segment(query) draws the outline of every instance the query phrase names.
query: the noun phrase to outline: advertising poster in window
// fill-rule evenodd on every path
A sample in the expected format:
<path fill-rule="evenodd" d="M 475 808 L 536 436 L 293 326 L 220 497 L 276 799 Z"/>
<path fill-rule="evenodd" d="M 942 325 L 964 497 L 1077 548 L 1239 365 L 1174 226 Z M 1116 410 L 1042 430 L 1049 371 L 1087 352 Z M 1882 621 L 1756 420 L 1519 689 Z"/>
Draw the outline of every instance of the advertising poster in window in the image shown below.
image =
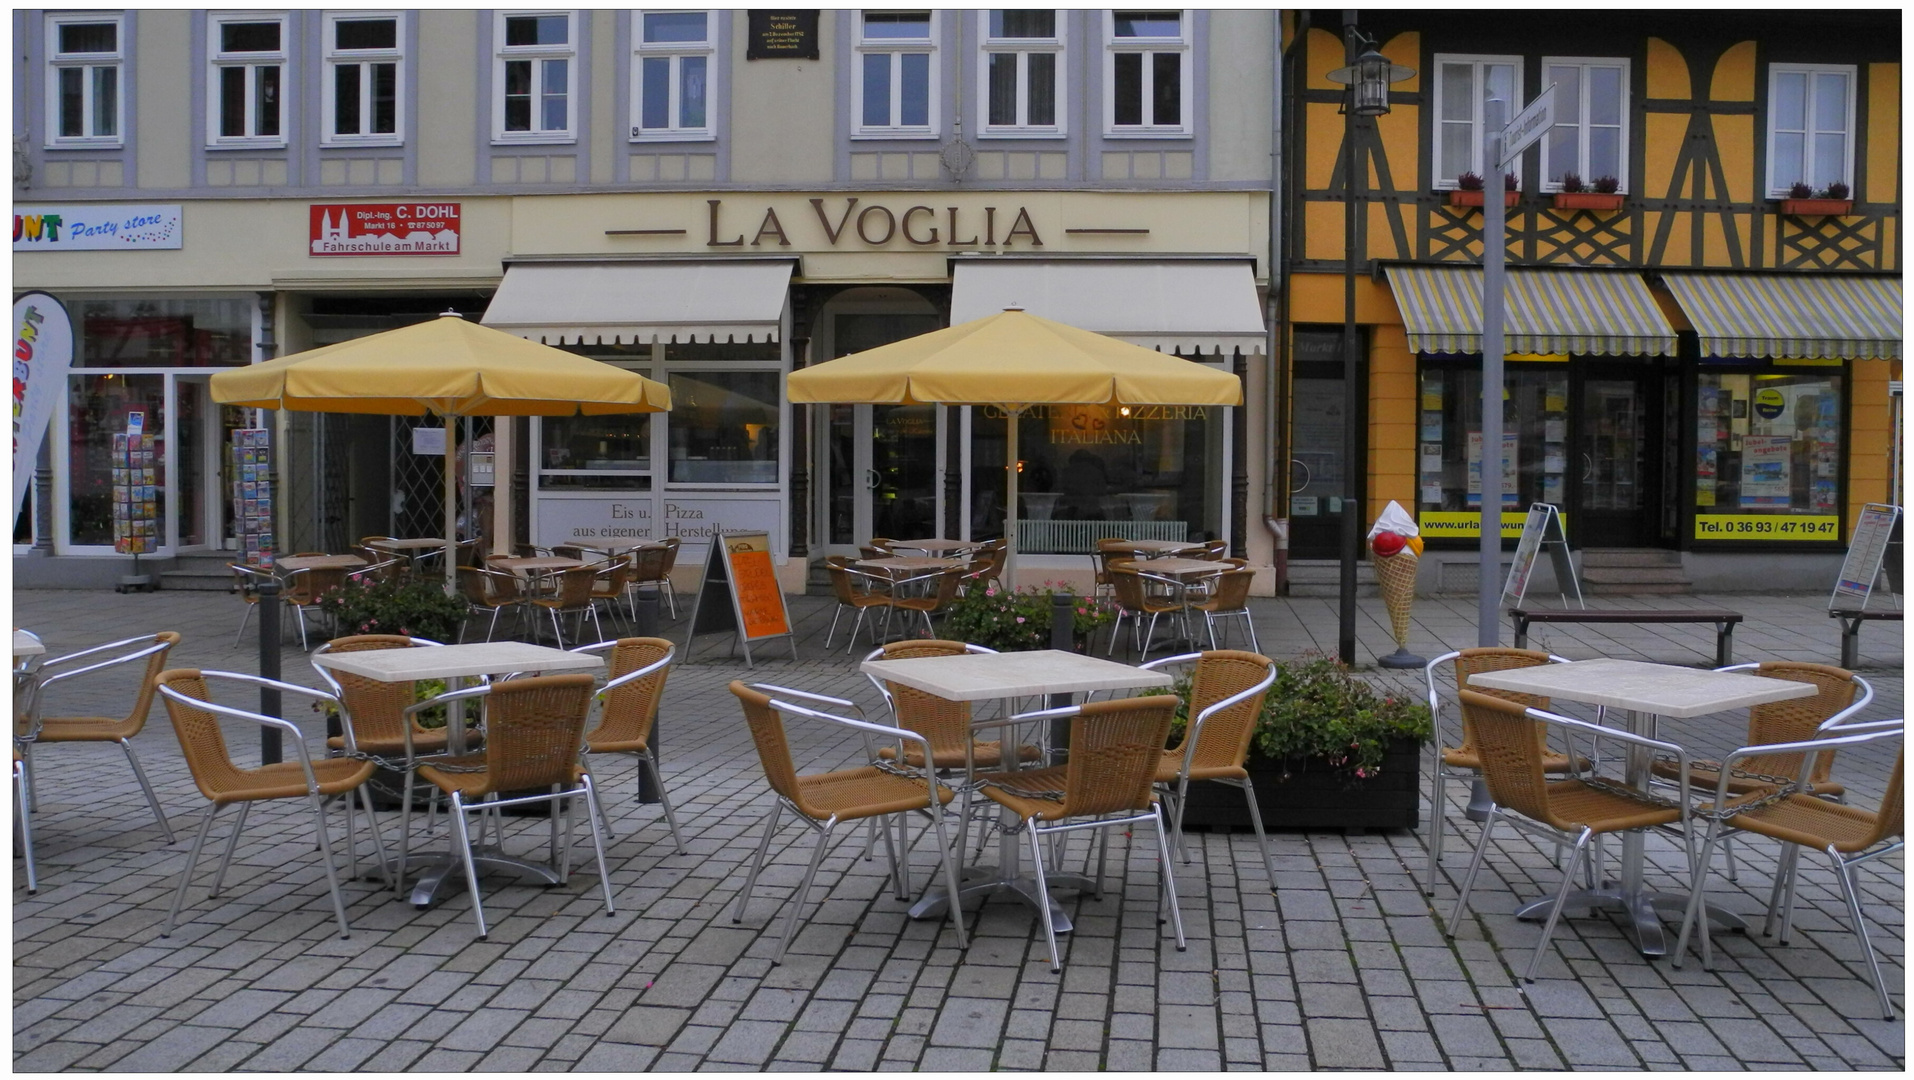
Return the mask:
<path fill-rule="evenodd" d="M 1504 507 L 1515 507 L 1519 501 L 1517 464 L 1518 456 L 1519 434 L 1514 432 L 1503 432 L 1501 497 Z M 1479 431 L 1468 433 L 1468 476 L 1467 505 L 1480 508 L 1482 484 L 1482 436 Z"/>
<path fill-rule="evenodd" d="M 1742 440 L 1740 491 L 1740 505 L 1744 508 L 1772 508 L 1785 510 L 1790 507 L 1792 486 L 1791 463 L 1792 440 L 1785 436 L 1745 435 Z"/>

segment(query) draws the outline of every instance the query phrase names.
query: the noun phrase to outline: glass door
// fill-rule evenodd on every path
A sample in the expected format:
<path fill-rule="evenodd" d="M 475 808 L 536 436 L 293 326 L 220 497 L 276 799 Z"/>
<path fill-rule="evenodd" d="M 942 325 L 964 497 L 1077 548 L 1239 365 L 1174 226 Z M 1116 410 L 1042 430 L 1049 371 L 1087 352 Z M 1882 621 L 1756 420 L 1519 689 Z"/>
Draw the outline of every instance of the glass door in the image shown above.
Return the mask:
<path fill-rule="evenodd" d="M 1363 497 L 1363 461 L 1357 460 L 1353 473 L 1345 459 L 1345 439 L 1348 423 L 1363 424 L 1362 416 L 1347 416 L 1341 332 L 1296 332 L 1292 384 L 1289 518 L 1291 525 L 1290 556 L 1297 559 L 1334 559 L 1339 558 L 1344 498 L 1352 494 L 1359 504 Z M 1353 493 L 1344 485 L 1353 479 Z"/>
<path fill-rule="evenodd" d="M 1608 368 L 1590 368 L 1582 379 L 1577 420 L 1578 499 L 1569 519 L 1582 547 L 1619 547 L 1652 545 L 1658 541 L 1661 470 L 1659 442 L 1651 434 L 1662 429 L 1659 423 L 1660 385 L 1645 375 Z"/>
<path fill-rule="evenodd" d="M 931 537 L 937 532 L 939 434 L 944 410 L 932 405 L 864 405 L 836 404 L 825 406 L 822 479 L 825 553 L 852 554 L 873 536 L 912 539 Z M 832 358 L 877 347 L 937 329 L 940 321 L 934 314 L 843 313 L 833 317 Z"/>

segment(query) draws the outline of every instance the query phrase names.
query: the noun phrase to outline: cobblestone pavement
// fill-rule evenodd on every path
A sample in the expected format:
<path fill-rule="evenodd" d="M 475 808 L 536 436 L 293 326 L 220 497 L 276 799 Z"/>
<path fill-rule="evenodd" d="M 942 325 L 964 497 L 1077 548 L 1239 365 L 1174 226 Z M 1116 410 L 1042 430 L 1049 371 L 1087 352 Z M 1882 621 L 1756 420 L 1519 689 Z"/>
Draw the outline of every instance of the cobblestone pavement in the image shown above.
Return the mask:
<path fill-rule="evenodd" d="M 180 839 L 165 845 L 117 747 L 50 745 L 38 755 L 41 808 L 35 820 L 42 891 L 29 897 L 14 863 L 14 1069 L 211 1070 L 1161 1069 L 1446 1068 L 1904 1068 L 1904 1023 L 1881 1021 L 1830 869 L 1805 858 L 1796 936 L 1787 947 L 1760 935 L 1716 937 L 1717 970 L 1643 960 L 1608 915 L 1564 919 L 1534 985 L 1518 979 L 1540 930 L 1508 914 L 1559 882 L 1551 851 L 1504 830 L 1453 939 L 1445 923 L 1477 828 L 1460 820 L 1462 786 L 1451 787 L 1458 830 L 1434 899 L 1416 887 L 1426 856 L 1420 833 L 1272 833 L 1277 880 L 1270 882 L 1249 833 L 1191 832 L 1194 863 L 1175 869 L 1190 948 L 1179 953 L 1154 916 L 1157 875 L 1149 837 L 1115 838 L 1104 897 L 1062 896 L 1074 921 L 1061 976 L 1050 973 L 1040 924 L 1028 909 L 1000 898 L 967 915 L 973 944 L 960 954 L 949 922 L 912 922 L 853 832 L 826 857 L 806 920 L 784 965 L 772 966 L 776 927 L 809 859 L 809 834 L 787 824 L 743 922 L 729 916 L 770 800 L 727 681 L 746 673 L 712 636 L 670 677 L 661 726 L 666 775 L 690 849 L 675 855 L 657 808 L 635 802 L 635 761 L 594 762 L 617 835 L 608 852 L 618 913 L 607 918 L 588 854 L 566 886 L 541 890 L 500 875 L 483 880 L 491 939 L 477 942 L 464 894 L 421 913 L 367 880 L 344 885 L 353 934 L 338 938 L 306 808 L 265 804 L 251 815 L 223 896 L 208 898 L 209 858 L 172 938 L 157 935 L 203 803 L 187 775 L 162 707 L 136 742 Z M 176 665 L 256 671 L 252 641 L 231 647 L 240 604 L 224 594 L 15 593 L 14 624 L 41 631 L 55 653 L 140 630 L 181 630 Z M 1836 659 L 1838 632 L 1816 597 L 1714 596 L 1675 601 L 1744 610 L 1737 658 Z M 1534 644 L 1571 657 L 1609 655 L 1697 665 L 1712 661 L 1711 627 L 1543 627 Z M 750 677 L 877 702 L 844 654 L 823 655 L 829 600 L 798 599 L 799 660 L 770 645 Z M 1898 1000 L 1904 979 L 1904 871 L 1898 854 L 1858 872 L 1874 937 Z M 1334 600 L 1256 601 L 1262 649 L 1278 657 L 1335 646 Z M 1866 629 L 1863 668 L 1878 690 L 1873 716 L 1902 716 L 1904 695 L 1899 627 Z M 1775 846 L 1745 842 L 1739 883 L 1710 876 L 1710 893 L 1729 909 L 1759 918 L 1775 864 Z M 1425 653 L 1473 643 L 1473 600 L 1422 600 L 1413 645 Z M 1698 754 L 1733 747 L 1744 720 L 1720 715 L 1663 727 Z M 1875 805 L 1894 763 L 1889 755 L 1844 755 L 1840 768 L 1860 805 Z M 852 741 L 794 728 L 801 769 L 841 766 L 857 754 Z M 1380 601 L 1361 601 L 1362 660 L 1391 649 Z M 65 711 L 123 709 L 129 689 L 104 685 L 66 699 Z M 1679 848 L 1650 840 L 1650 879 L 1678 888 Z M 543 855 L 543 822 L 509 820 L 507 847 Z M 919 888 L 937 866 L 934 843 L 913 832 L 912 872 Z M 308 664 L 289 648 L 287 677 L 314 683 Z M 1415 692 L 1415 673 L 1369 676 Z M 1085 859 L 1085 840 L 1074 841 L 1063 858 Z M 319 718 L 297 713 L 317 744 Z"/>

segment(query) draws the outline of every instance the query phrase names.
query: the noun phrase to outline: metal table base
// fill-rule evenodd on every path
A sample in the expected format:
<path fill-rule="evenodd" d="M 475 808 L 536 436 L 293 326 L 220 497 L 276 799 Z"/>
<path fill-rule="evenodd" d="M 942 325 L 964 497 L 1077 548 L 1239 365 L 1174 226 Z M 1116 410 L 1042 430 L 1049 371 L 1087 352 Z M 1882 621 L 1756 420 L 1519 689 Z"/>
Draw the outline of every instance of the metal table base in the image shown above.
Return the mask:
<path fill-rule="evenodd" d="M 962 876 L 959 894 L 959 905 L 973 897 L 987 897 L 1002 893 L 1010 893 L 1035 911 L 1040 910 L 1038 885 L 1034 876 L 1025 875 L 1003 878 L 995 866 L 969 868 Z M 1045 885 L 1051 894 L 1049 906 L 1054 927 L 1057 933 L 1070 932 L 1073 924 L 1053 895 L 1059 888 L 1098 893 L 1098 883 L 1085 875 L 1066 873 L 1046 874 Z M 947 912 L 949 892 L 941 886 L 933 886 L 907 911 L 912 919 L 940 918 Z"/>
<path fill-rule="evenodd" d="M 1645 956 L 1663 956 L 1669 952 L 1669 936 L 1662 919 L 1664 911 L 1680 919 L 1690 899 L 1682 894 L 1655 892 L 1627 891 L 1611 882 L 1605 882 L 1602 888 L 1575 890 L 1564 901 L 1564 911 L 1620 908 L 1629 913 L 1628 929 L 1639 951 Z M 1704 914 L 1723 928 L 1736 933 L 1747 933 L 1748 925 L 1740 916 L 1704 901 Z M 1527 921 L 1541 921 L 1547 918 L 1555 902 L 1553 896 L 1529 903 L 1516 911 L 1516 918 Z"/>
<path fill-rule="evenodd" d="M 464 884 L 463 863 L 457 856 L 443 856 L 422 872 L 411 894 L 411 903 L 422 911 L 433 903 L 439 891 L 449 882 L 459 887 Z M 553 866 L 507 856 L 497 847 L 474 848 L 473 862 L 477 870 L 507 870 L 531 875 L 546 885 L 560 885 L 564 879 Z"/>

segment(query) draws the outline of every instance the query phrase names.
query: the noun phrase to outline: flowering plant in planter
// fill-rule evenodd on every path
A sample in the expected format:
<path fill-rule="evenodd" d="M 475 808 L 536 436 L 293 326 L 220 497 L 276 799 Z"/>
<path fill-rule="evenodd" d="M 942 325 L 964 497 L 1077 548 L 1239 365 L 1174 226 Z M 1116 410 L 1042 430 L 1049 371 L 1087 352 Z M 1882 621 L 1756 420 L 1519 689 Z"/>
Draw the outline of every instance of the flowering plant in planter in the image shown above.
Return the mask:
<path fill-rule="evenodd" d="M 1427 706 L 1411 698 L 1384 694 L 1354 675 L 1335 658 L 1313 653 L 1295 661 L 1279 662 L 1277 678 L 1266 697 L 1251 742 L 1250 765 L 1266 764 L 1280 770 L 1284 780 L 1292 772 L 1321 766 L 1352 786 L 1381 773 L 1385 756 L 1394 744 L 1407 740 L 1419 744 L 1433 735 L 1432 721 Z M 1173 689 L 1182 700 L 1173 728 L 1172 743 L 1179 741 L 1186 722 L 1191 682 L 1185 677 Z"/>
<path fill-rule="evenodd" d="M 1484 182 L 1481 176 L 1473 172 L 1464 172 L 1457 177 L 1457 189 L 1465 191 L 1481 191 L 1484 187 Z"/>
<path fill-rule="evenodd" d="M 1791 186 L 1787 197 L 1781 201 L 1781 212 L 1786 215 L 1803 216 L 1845 216 L 1852 213 L 1851 189 L 1845 182 L 1833 181 L 1828 184 L 1818 193 L 1806 182 L 1797 182 Z"/>
<path fill-rule="evenodd" d="M 1620 182 L 1619 178 L 1612 175 L 1605 175 L 1594 179 L 1593 184 L 1593 191 L 1600 194 L 1618 194 Z"/>
<path fill-rule="evenodd" d="M 1040 586 L 1029 586 L 1013 591 L 1000 586 L 973 587 L 951 605 L 937 636 L 981 645 L 1002 652 L 1050 649 L 1053 597 L 1065 591 L 1059 583 L 1047 580 Z M 1073 631 L 1076 642 L 1085 643 L 1096 630 L 1115 621 L 1115 609 L 1108 601 L 1075 595 L 1073 605 Z"/>
<path fill-rule="evenodd" d="M 439 582 L 422 580 L 376 581 L 348 579 L 345 583 L 320 595 L 317 607 L 333 619 L 341 634 L 396 634 L 445 641 L 456 635 L 466 614 L 466 603 L 462 597 L 447 595 Z"/>

